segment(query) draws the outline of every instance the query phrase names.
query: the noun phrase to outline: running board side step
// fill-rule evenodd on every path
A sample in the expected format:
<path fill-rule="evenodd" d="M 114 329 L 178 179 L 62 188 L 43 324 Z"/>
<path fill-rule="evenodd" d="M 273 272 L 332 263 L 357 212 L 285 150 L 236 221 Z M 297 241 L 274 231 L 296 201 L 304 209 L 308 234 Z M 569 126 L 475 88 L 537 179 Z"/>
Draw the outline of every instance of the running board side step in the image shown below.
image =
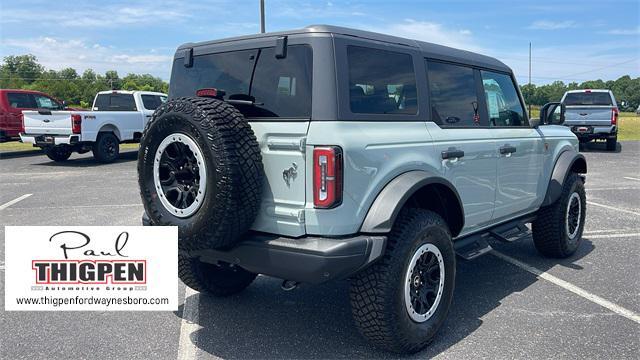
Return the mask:
<path fill-rule="evenodd" d="M 521 239 L 528 238 L 531 234 L 531 230 L 525 225 L 535 220 L 535 216 L 526 216 L 497 226 L 480 233 L 467 236 L 454 241 L 454 248 L 457 255 L 466 260 L 472 260 L 489 252 L 493 249 L 487 240 L 492 238 L 502 242 L 513 242 Z"/>
<path fill-rule="evenodd" d="M 485 238 L 488 236 L 484 235 L 474 235 L 458 240 L 454 242 L 454 247 L 456 254 L 466 260 L 472 260 L 485 254 L 491 251 L 492 248 Z"/>

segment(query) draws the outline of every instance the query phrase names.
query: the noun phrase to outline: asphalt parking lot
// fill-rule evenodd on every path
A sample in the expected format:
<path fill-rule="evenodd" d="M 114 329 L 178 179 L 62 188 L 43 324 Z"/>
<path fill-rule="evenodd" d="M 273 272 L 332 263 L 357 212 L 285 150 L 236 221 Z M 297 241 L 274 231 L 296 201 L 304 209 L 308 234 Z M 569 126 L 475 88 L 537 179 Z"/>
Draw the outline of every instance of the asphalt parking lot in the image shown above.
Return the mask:
<path fill-rule="evenodd" d="M 420 358 L 640 358 L 640 142 L 624 142 L 617 153 L 606 152 L 603 145 L 593 145 L 584 150 L 590 167 L 587 179 L 588 208 L 584 242 L 576 255 L 564 260 L 552 260 L 539 257 L 530 240 L 508 244 L 492 243 L 497 252 L 470 262 L 459 260 L 456 290 L 449 318 L 431 346 L 413 357 Z M 351 318 L 346 281 L 316 286 L 302 286 L 292 292 L 282 292 L 279 280 L 260 276 L 244 293 L 230 298 L 216 299 L 187 291 L 186 303 L 176 312 L 0 312 L 0 359 L 61 358 L 131 359 L 232 358 L 389 358 L 395 355 L 377 351 L 358 335 Z M 98 165 L 90 155 L 74 155 L 67 163 L 57 164 L 42 155 L 0 156 L 0 217 L 2 225 L 139 225 L 142 208 L 138 194 L 135 150 L 122 153 L 120 161 L 107 165 Z M 2 226 L 0 261 L 2 297 L 0 301 L 4 310 L 4 230 Z M 180 302 L 184 302 L 185 287 L 180 285 Z M 21 197 L 20 201 L 4 205 Z"/>

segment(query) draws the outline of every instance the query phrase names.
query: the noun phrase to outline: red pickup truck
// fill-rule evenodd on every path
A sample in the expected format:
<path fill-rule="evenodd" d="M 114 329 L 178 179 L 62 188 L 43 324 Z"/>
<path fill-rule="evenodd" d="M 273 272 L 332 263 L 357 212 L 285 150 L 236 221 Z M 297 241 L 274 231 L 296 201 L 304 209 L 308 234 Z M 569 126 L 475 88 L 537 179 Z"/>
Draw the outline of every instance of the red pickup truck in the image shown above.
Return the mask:
<path fill-rule="evenodd" d="M 39 91 L 6 89 L 0 89 L 0 142 L 12 141 L 20 139 L 19 135 L 22 125 L 22 110 L 44 109 L 53 110 L 62 110 L 66 107 L 63 102 Z"/>

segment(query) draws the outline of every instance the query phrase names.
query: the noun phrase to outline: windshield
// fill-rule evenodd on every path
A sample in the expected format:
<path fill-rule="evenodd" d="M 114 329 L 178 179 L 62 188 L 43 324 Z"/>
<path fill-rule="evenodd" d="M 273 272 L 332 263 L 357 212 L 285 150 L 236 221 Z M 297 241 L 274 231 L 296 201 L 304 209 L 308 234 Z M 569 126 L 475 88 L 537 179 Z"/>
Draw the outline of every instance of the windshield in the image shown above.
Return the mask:
<path fill-rule="evenodd" d="M 613 105 L 610 96 L 608 92 L 578 92 L 576 93 L 568 93 L 565 98 L 564 103 L 569 106 L 576 105 L 592 105 L 609 106 Z"/>

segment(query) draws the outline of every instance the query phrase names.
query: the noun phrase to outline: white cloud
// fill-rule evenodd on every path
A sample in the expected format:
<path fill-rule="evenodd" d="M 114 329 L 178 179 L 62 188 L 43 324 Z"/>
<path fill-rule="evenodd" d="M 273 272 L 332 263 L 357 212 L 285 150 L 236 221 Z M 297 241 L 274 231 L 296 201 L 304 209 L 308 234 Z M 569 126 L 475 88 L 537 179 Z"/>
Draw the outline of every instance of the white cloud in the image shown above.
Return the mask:
<path fill-rule="evenodd" d="M 640 35 L 640 26 L 639 26 L 635 28 L 623 29 L 613 29 L 606 32 L 607 34 L 616 35 Z"/>
<path fill-rule="evenodd" d="M 568 20 L 562 21 L 556 21 L 540 20 L 534 22 L 526 28 L 534 30 L 557 30 L 561 29 L 574 28 L 578 26 L 575 21 Z"/>
<path fill-rule="evenodd" d="M 475 41 L 470 30 L 466 29 L 453 29 L 434 22 L 422 21 L 418 21 L 411 19 L 407 19 L 400 23 L 396 23 L 383 28 L 371 29 L 373 31 L 382 32 L 402 37 L 419 40 L 471 51 L 482 52 L 483 50 Z"/>
<path fill-rule="evenodd" d="M 18 54 L 24 54 L 29 53 L 35 55 L 40 63 L 49 69 L 58 70 L 69 67 L 74 68 L 81 74 L 86 68 L 91 68 L 97 72 L 102 73 L 108 70 L 116 70 L 122 77 L 127 73 L 148 73 L 168 79 L 173 57 L 169 54 L 160 54 L 153 50 L 124 51 L 113 47 L 108 47 L 95 43 L 87 42 L 81 39 L 62 39 L 51 37 L 38 37 L 40 38 L 16 39 L 1 39 L 0 44 L 3 48 L 12 50 L 11 53 Z"/>

